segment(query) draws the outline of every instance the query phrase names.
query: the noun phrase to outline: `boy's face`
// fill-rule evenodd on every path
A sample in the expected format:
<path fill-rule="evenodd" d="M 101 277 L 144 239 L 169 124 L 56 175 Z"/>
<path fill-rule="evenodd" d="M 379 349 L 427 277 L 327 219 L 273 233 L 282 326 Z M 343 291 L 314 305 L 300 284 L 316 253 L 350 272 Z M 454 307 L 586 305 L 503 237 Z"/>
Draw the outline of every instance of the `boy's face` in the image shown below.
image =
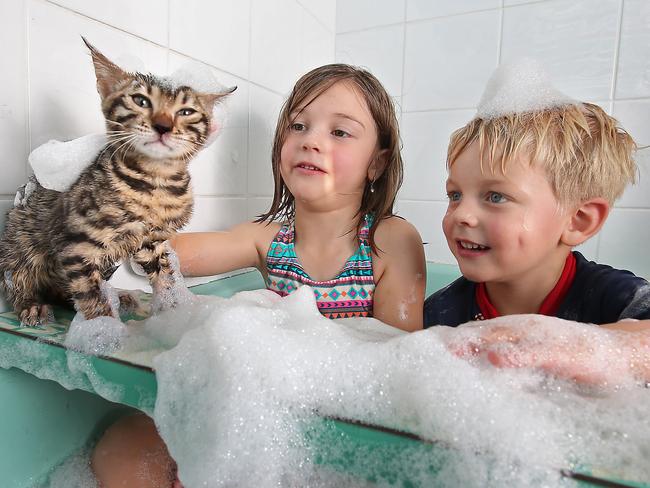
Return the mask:
<path fill-rule="evenodd" d="M 443 221 L 443 228 L 449 247 L 456 258 L 464 277 L 475 282 L 506 282 L 515 283 L 519 279 L 544 279 L 548 273 L 557 273 L 557 267 L 563 265 L 567 249 L 559 240 L 570 219 L 557 200 L 543 170 L 537 166 L 529 166 L 528 162 L 519 157 L 509 163 L 504 174 L 497 168 L 493 174 L 488 165 L 487 157 L 484 157 L 484 173 L 480 169 L 479 148 L 476 141 L 460 154 L 450 169 L 446 187 L 449 199 L 449 206 Z"/>

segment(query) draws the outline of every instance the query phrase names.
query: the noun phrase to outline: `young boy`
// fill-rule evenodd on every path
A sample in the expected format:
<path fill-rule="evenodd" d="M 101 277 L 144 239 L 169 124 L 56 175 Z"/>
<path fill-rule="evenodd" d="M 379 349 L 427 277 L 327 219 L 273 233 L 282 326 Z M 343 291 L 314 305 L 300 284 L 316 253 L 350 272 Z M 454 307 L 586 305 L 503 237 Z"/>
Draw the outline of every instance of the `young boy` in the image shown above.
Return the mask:
<path fill-rule="evenodd" d="M 579 322 L 598 324 L 610 329 L 636 332 L 644 344 L 649 343 L 650 322 L 619 322 L 624 319 L 650 319 L 650 287 L 647 281 L 631 273 L 588 261 L 574 248 L 596 234 L 605 222 L 612 204 L 635 179 L 636 167 L 632 157 L 636 143 L 600 107 L 587 103 L 573 103 L 525 113 L 503 114 L 493 118 L 476 118 L 452 134 L 448 154 L 449 177 L 447 183 L 449 206 L 443 221 L 443 229 L 449 246 L 457 260 L 463 276 L 425 301 L 424 326 L 445 325 L 454 327 L 468 321 L 489 319 L 504 315 L 537 313 Z M 493 337 L 493 341 L 505 340 L 507 334 Z"/>

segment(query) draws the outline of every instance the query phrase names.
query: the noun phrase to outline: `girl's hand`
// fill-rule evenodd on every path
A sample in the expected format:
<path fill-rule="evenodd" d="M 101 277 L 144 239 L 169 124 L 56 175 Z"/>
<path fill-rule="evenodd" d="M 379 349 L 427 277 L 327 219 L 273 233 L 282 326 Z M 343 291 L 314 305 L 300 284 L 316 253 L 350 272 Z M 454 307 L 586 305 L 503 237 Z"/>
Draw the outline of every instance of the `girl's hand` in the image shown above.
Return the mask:
<path fill-rule="evenodd" d="M 443 334 L 446 338 L 448 348 L 455 354 L 478 364 L 482 362 L 501 368 L 532 368 L 560 378 L 591 385 L 620 385 L 650 381 L 650 321 L 638 322 L 622 322 L 601 327 L 537 315 L 514 315 L 486 321 L 469 323 L 456 329 L 446 329 Z"/>

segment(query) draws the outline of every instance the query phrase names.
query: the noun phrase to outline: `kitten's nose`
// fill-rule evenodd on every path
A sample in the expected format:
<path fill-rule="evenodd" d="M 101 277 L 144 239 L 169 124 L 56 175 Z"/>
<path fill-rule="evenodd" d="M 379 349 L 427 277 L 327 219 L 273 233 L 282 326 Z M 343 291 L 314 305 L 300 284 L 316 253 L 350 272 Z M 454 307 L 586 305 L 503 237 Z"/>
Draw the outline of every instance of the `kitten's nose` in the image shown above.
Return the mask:
<path fill-rule="evenodd" d="M 171 125 L 161 124 L 155 124 L 153 129 L 161 135 L 162 135 L 172 130 L 172 126 Z"/>
<path fill-rule="evenodd" d="M 168 115 L 164 113 L 159 113 L 154 116 L 152 121 L 154 130 L 161 135 L 171 131 L 173 127 L 173 122 L 172 118 Z"/>

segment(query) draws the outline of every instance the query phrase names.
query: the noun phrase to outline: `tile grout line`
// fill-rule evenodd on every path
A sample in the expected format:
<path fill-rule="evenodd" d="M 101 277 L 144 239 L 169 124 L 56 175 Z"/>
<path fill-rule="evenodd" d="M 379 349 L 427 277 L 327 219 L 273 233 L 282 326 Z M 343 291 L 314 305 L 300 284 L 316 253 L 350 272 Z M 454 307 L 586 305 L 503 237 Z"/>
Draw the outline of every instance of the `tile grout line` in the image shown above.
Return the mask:
<path fill-rule="evenodd" d="M 612 71 L 612 81 L 611 85 L 610 98 L 612 101 L 612 105 L 611 110 L 613 111 L 614 102 L 617 84 L 617 77 L 618 67 L 620 56 L 620 48 L 621 44 L 622 30 L 624 7 L 624 0 L 620 0 L 618 12 L 616 41 Z"/>

